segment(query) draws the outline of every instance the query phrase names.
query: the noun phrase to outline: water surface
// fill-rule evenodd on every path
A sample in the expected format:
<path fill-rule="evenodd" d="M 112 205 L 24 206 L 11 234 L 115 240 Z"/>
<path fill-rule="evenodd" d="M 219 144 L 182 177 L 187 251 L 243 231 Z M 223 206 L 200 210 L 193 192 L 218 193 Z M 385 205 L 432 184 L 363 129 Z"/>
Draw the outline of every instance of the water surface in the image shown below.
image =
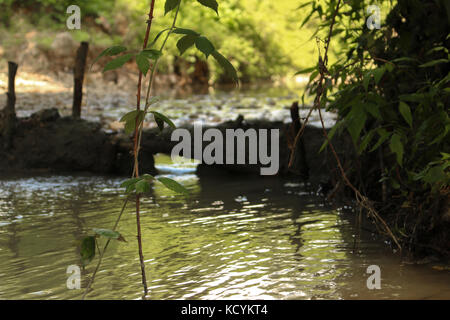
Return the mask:
<path fill-rule="evenodd" d="M 158 184 L 154 184 L 151 192 L 142 200 L 142 219 L 144 254 L 151 299 L 359 299 L 363 298 L 404 299 L 450 298 L 450 272 L 434 269 L 432 265 L 407 265 L 385 245 L 368 232 L 362 231 L 361 240 L 355 244 L 355 237 L 359 232 L 354 226 L 354 214 L 342 208 L 327 205 L 307 187 L 297 182 L 274 179 L 251 179 L 243 177 L 222 177 L 198 178 L 192 169 L 178 168 L 165 164 L 160 167 L 170 171 L 168 175 L 185 185 L 192 194 L 188 198 L 175 194 Z M 0 299 L 79 299 L 83 290 L 67 290 L 67 266 L 80 264 L 75 242 L 92 232 L 92 228 L 111 228 L 119 212 L 124 196 L 119 186 L 123 178 L 99 176 L 44 176 L 4 178 L 0 179 Z M 88 299 L 140 299 L 142 290 L 140 270 L 137 254 L 135 216 L 132 203 L 127 209 L 118 228 L 128 242 L 115 243 L 108 251 Z M 366 285 L 368 266 L 374 264 L 381 267 L 381 290 L 369 290 Z M 96 258 L 82 274 L 82 286 L 86 284 L 97 262 Z"/>

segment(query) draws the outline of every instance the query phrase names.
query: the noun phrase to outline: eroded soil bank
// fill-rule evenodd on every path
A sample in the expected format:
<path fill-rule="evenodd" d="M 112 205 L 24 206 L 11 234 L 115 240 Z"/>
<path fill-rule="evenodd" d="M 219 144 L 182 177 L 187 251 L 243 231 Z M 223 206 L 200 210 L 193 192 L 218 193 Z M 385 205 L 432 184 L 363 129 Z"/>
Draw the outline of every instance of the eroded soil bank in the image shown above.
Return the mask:
<path fill-rule="evenodd" d="M 127 175 L 131 174 L 132 160 L 131 152 L 132 148 L 132 137 L 121 130 L 117 131 L 106 130 L 98 123 L 81 119 L 74 119 L 69 116 L 61 117 L 57 109 L 43 109 L 27 117 L 17 119 L 14 133 L 10 148 L 6 149 L 2 142 L 0 150 L 0 168 L 1 172 L 20 171 L 81 172 Z M 279 175 L 298 175 L 303 178 L 308 177 L 313 182 L 327 181 L 327 157 L 325 153 L 317 153 L 323 141 L 322 130 L 315 127 L 307 126 L 304 135 L 304 152 L 298 157 L 294 172 L 289 171 L 287 167 L 290 151 L 288 146 L 293 134 L 289 132 L 291 124 L 280 121 L 258 120 L 247 120 L 240 117 L 233 121 L 227 121 L 214 126 L 206 125 L 202 127 L 203 132 L 209 128 L 216 128 L 224 133 L 226 129 L 274 129 L 278 129 L 280 134 L 279 143 Z M 172 129 L 166 128 L 161 132 L 156 128 L 151 128 L 144 131 L 140 154 L 141 172 L 155 173 L 153 154 L 162 153 L 170 154 L 172 149 L 179 141 L 171 141 Z M 200 165 L 197 170 L 201 174 L 211 174 L 215 171 L 233 173 L 260 175 L 260 165 L 236 165 Z M 187 124 L 181 127 L 188 129 L 194 140 L 193 125 Z M 248 160 L 248 142 L 245 147 Z M 203 142 L 204 149 L 210 142 Z"/>

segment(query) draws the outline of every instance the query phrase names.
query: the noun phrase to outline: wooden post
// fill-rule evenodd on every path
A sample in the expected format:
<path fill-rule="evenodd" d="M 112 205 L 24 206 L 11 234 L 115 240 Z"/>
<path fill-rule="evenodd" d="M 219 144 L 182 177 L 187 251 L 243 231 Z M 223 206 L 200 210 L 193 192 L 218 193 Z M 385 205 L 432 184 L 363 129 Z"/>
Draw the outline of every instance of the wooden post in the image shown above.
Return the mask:
<path fill-rule="evenodd" d="M 7 103 L 6 107 L 2 110 L 0 127 L 0 131 L 2 135 L 5 149 L 10 148 L 15 127 L 16 118 L 15 107 L 16 98 L 15 91 L 15 79 L 18 67 L 17 63 L 8 60 L 8 82 Z"/>
<path fill-rule="evenodd" d="M 72 116 L 75 118 L 80 118 L 81 112 L 82 94 L 84 75 L 88 50 L 88 42 L 81 42 L 80 46 L 77 50 L 75 65 L 74 70 L 74 92 L 73 97 Z"/>
<path fill-rule="evenodd" d="M 304 144 L 303 137 L 297 140 L 297 145 L 295 145 L 295 137 L 302 127 L 302 123 L 299 114 L 299 109 L 298 102 L 294 102 L 290 109 L 292 123 L 290 127 L 291 133 L 290 143 L 291 145 L 291 150 L 294 149 L 294 158 L 293 165 L 289 170 L 300 175 L 304 179 L 309 179 L 309 169 L 306 157 L 306 152 Z"/>

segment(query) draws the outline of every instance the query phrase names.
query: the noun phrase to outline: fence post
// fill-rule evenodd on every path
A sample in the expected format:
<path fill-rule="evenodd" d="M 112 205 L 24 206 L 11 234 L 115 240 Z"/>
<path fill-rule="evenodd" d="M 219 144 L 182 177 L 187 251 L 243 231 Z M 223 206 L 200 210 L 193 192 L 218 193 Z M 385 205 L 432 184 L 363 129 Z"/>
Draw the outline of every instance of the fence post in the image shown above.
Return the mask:
<path fill-rule="evenodd" d="M 88 50 L 88 42 L 81 42 L 80 46 L 77 50 L 74 71 L 74 90 L 73 97 L 72 116 L 75 118 L 80 118 L 81 112 L 82 95 L 84 75 Z"/>
<path fill-rule="evenodd" d="M 2 136 L 3 134 L 4 145 L 5 149 L 10 148 L 15 127 L 16 119 L 15 104 L 16 100 L 15 89 L 15 79 L 18 67 L 17 63 L 8 60 L 8 83 L 7 102 L 6 107 L 2 111 L 0 127 Z"/>

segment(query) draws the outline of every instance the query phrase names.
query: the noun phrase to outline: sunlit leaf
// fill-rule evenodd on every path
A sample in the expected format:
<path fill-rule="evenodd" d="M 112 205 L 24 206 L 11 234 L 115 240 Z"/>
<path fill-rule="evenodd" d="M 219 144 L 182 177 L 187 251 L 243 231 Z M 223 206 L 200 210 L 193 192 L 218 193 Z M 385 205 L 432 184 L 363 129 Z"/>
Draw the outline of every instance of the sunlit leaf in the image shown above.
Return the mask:
<path fill-rule="evenodd" d="M 142 110 L 133 110 L 124 115 L 120 120 L 121 122 L 125 122 L 125 133 L 129 134 L 136 130 L 136 118 L 139 125 L 143 120 L 145 116 L 145 112 Z"/>
<path fill-rule="evenodd" d="M 216 0 L 196 0 L 203 5 L 212 9 L 213 10 L 218 14 L 218 4 Z"/>
<path fill-rule="evenodd" d="M 92 64 L 92 65 L 96 63 L 101 57 L 106 56 L 113 56 L 121 53 L 127 50 L 127 48 L 123 46 L 114 46 L 106 49 L 95 58 Z"/>
<path fill-rule="evenodd" d="M 301 70 L 296 72 L 294 75 L 297 75 L 309 73 L 317 69 L 317 66 L 313 66 L 315 67 L 312 67 L 304 69 Z"/>
<path fill-rule="evenodd" d="M 139 178 L 132 178 L 125 181 L 120 186 L 125 188 L 127 193 L 131 192 L 131 191 L 135 190 L 135 184 L 141 179 Z"/>
<path fill-rule="evenodd" d="M 141 179 L 135 184 L 135 188 L 137 193 L 146 193 L 150 191 L 150 186 L 149 182 L 145 179 Z"/>
<path fill-rule="evenodd" d="M 187 189 L 176 181 L 166 177 L 161 177 L 157 179 L 162 183 L 169 189 L 178 193 L 187 194 L 189 193 Z"/>
<path fill-rule="evenodd" d="M 177 34 L 193 35 L 197 36 L 201 35 L 199 33 L 193 30 L 184 28 L 175 28 L 172 32 L 172 33 Z"/>
<path fill-rule="evenodd" d="M 116 69 L 122 66 L 127 62 L 133 57 L 133 54 L 125 54 L 123 55 L 118 57 L 111 61 L 106 64 L 103 70 L 103 72 Z"/>

